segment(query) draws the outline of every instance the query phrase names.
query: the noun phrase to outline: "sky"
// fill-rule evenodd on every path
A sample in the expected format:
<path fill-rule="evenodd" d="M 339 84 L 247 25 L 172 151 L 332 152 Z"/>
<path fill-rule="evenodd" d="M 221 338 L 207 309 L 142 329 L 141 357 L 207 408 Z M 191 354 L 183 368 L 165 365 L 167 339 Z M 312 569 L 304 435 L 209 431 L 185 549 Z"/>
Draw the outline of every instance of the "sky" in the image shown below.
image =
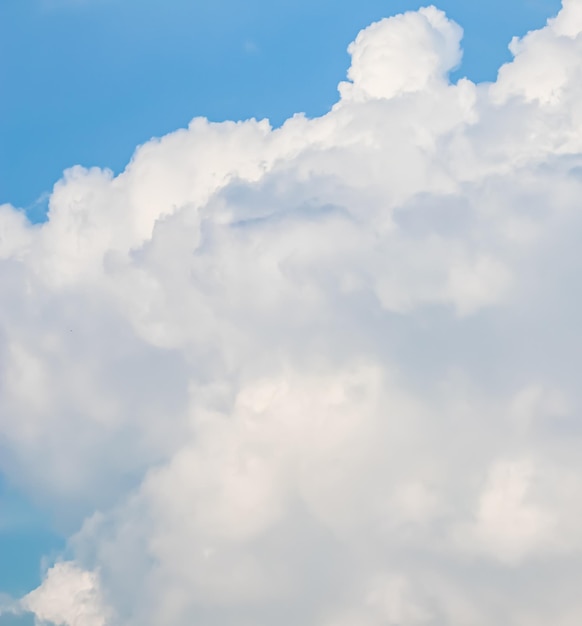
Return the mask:
<path fill-rule="evenodd" d="M 349 59 L 345 48 L 360 29 L 379 19 L 423 4 L 404 0 L 362 0 L 358 2 L 319 0 L 315 3 L 304 0 L 269 2 L 265 0 L 197 2 L 182 0 L 4 0 L 0 5 L 0 80 L 3 95 L 0 104 L 0 199 L 27 209 L 32 217 L 40 218 L 46 208 L 47 194 L 65 169 L 75 164 L 123 169 L 137 145 L 186 125 L 197 114 L 216 120 L 268 117 L 276 126 L 298 111 L 313 116 L 324 114 L 336 100 L 336 85 L 343 79 Z M 510 58 L 507 46 L 512 37 L 540 27 L 559 7 L 559 0 L 494 0 L 478 5 L 457 0 L 444 0 L 439 6 L 465 28 L 464 59 L 459 72 L 475 81 L 494 80 L 499 66 Z"/>
<path fill-rule="evenodd" d="M 296 626 L 491 626 L 570 626 L 582 622 L 578 583 L 582 569 L 582 463 L 580 299 L 582 163 L 582 0 L 491 2 L 484 6 L 450 1 L 429 7 L 410 2 L 216 2 L 211 5 L 129 0 L 9 0 L 0 4 L 0 357 L 0 626 Z"/>

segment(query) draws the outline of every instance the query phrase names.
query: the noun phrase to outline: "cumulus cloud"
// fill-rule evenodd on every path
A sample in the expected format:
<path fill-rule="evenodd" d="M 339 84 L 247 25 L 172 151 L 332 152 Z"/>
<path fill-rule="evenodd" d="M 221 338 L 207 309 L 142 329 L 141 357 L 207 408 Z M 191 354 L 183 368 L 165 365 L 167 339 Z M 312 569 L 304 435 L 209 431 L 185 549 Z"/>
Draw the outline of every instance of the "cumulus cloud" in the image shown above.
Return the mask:
<path fill-rule="evenodd" d="M 68 170 L 51 195 L 48 222 L 33 226 L 12 206 L 0 206 L 0 361 L 1 469 L 53 512 L 70 537 L 65 556 L 20 604 L 43 622 L 66 626 L 296 626 L 482 626 L 578 626 L 582 610 L 577 582 L 582 569 L 581 440 L 579 297 L 582 171 L 582 1 L 565 0 L 561 13 L 543 28 L 511 43 L 514 61 L 502 67 L 494 84 L 450 83 L 447 73 L 460 63 L 461 29 L 434 6 L 383 20 L 362 31 L 349 49 L 353 60 L 336 105 L 322 118 L 294 117 L 275 130 L 265 121 L 213 123 L 197 118 L 185 129 L 139 146 L 123 174 L 78 167 Z"/>
<path fill-rule="evenodd" d="M 81 570 L 72 563 L 62 562 L 57 564 L 48 571 L 42 586 L 30 593 L 22 599 L 21 604 L 23 608 L 32 613 L 41 621 L 74 626 L 104 626 L 107 620 L 106 616 L 107 610 L 103 605 L 100 596 L 98 579 L 95 574 Z"/>

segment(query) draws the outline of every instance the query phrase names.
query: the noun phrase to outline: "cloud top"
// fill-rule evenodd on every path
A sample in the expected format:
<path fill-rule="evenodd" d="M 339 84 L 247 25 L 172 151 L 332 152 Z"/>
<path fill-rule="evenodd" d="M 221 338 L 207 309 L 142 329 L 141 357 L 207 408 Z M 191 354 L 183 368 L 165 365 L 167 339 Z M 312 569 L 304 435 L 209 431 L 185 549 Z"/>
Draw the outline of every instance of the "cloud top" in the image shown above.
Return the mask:
<path fill-rule="evenodd" d="M 447 79 L 448 72 L 459 65 L 462 55 L 460 45 L 462 30 L 457 24 L 449 20 L 444 13 L 432 5 L 415 12 L 410 12 L 381 20 L 361 31 L 348 50 L 353 59 L 347 75 L 351 82 L 340 84 L 340 92 L 343 99 L 391 98 L 402 94 L 419 91 Z"/>

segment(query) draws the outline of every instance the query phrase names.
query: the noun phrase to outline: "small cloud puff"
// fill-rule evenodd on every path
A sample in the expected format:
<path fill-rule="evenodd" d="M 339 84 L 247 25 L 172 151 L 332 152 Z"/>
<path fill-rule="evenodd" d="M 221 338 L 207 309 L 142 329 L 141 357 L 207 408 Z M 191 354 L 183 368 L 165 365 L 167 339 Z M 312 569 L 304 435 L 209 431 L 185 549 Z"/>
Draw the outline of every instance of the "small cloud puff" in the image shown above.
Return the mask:
<path fill-rule="evenodd" d="M 447 19 L 444 13 L 432 5 L 415 12 L 409 12 L 377 22 L 360 32 L 348 49 L 352 57 L 352 63 L 348 73 L 349 83 L 341 83 L 339 88 L 343 99 L 391 98 L 403 94 L 422 90 L 446 80 L 448 72 L 459 65 L 462 55 L 460 45 L 462 30 L 457 24 Z"/>
<path fill-rule="evenodd" d="M 67 626 L 104 626 L 106 622 L 106 611 L 103 607 L 96 575 L 79 569 L 74 563 L 66 562 L 60 562 L 53 566 L 47 573 L 43 585 L 26 596 L 21 600 L 20 604 L 23 609 L 34 614 L 41 622 L 59 624 Z"/>

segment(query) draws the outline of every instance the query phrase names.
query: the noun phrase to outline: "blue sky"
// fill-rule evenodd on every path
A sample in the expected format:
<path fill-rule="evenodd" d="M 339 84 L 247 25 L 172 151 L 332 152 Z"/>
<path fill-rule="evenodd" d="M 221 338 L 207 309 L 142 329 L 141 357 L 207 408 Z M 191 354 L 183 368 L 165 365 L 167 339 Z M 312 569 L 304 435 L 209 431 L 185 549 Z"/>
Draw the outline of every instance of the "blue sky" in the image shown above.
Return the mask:
<path fill-rule="evenodd" d="M 0 593 L 6 593 L 15 596 L 21 595 L 40 580 L 41 572 L 40 558 L 62 547 L 62 540 L 51 528 L 50 520 L 16 489 L 10 486 L 0 477 Z"/>
<path fill-rule="evenodd" d="M 349 60 L 345 48 L 361 28 L 382 17 L 427 4 L 408 0 L 361 0 L 357 2 L 321 0 L 315 3 L 302 0 L 272 2 L 265 0 L 196 2 L 177 0 L 8 0 L 0 3 L 0 80 L 3 96 L 0 103 L 0 201 L 27 208 L 32 216 L 43 213 L 42 193 L 50 190 L 64 169 L 74 164 L 107 166 L 117 171 L 123 168 L 136 145 L 187 124 L 191 118 L 200 114 L 214 120 L 268 117 L 275 126 L 299 110 L 313 117 L 326 111 L 336 99 L 336 84 L 344 77 Z M 511 37 L 541 25 L 560 8 L 558 0 L 493 0 L 487 3 L 441 0 L 440 7 L 465 28 L 464 61 L 459 73 L 477 81 L 494 79 L 499 65 L 510 57 L 506 47 Z"/>
<path fill-rule="evenodd" d="M 276 126 L 297 111 L 316 116 L 326 112 L 336 99 L 336 84 L 344 78 L 348 63 L 346 47 L 360 29 L 377 19 L 426 4 L 412 1 L 362 0 L 355 2 L 323 0 L 238 1 L 218 0 L 204 3 L 180 0 L 4 0 L 0 7 L 0 200 L 26 209 L 35 220 L 43 214 L 43 194 L 50 190 L 65 168 L 75 164 L 104 166 L 120 171 L 138 144 L 187 124 L 192 117 L 202 115 L 214 120 L 268 117 Z M 457 73 L 478 81 L 494 79 L 499 65 L 510 58 L 507 45 L 511 37 L 541 26 L 561 5 L 557 0 L 492 0 L 485 3 L 445 0 L 437 4 L 464 28 L 464 63 Z M 40 557 L 51 553 L 63 543 L 46 518 L 14 488 L 0 481 L 0 591 L 17 595 L 39 583 Z M 0 625 L 9 623 L 3 616 Z"/>

